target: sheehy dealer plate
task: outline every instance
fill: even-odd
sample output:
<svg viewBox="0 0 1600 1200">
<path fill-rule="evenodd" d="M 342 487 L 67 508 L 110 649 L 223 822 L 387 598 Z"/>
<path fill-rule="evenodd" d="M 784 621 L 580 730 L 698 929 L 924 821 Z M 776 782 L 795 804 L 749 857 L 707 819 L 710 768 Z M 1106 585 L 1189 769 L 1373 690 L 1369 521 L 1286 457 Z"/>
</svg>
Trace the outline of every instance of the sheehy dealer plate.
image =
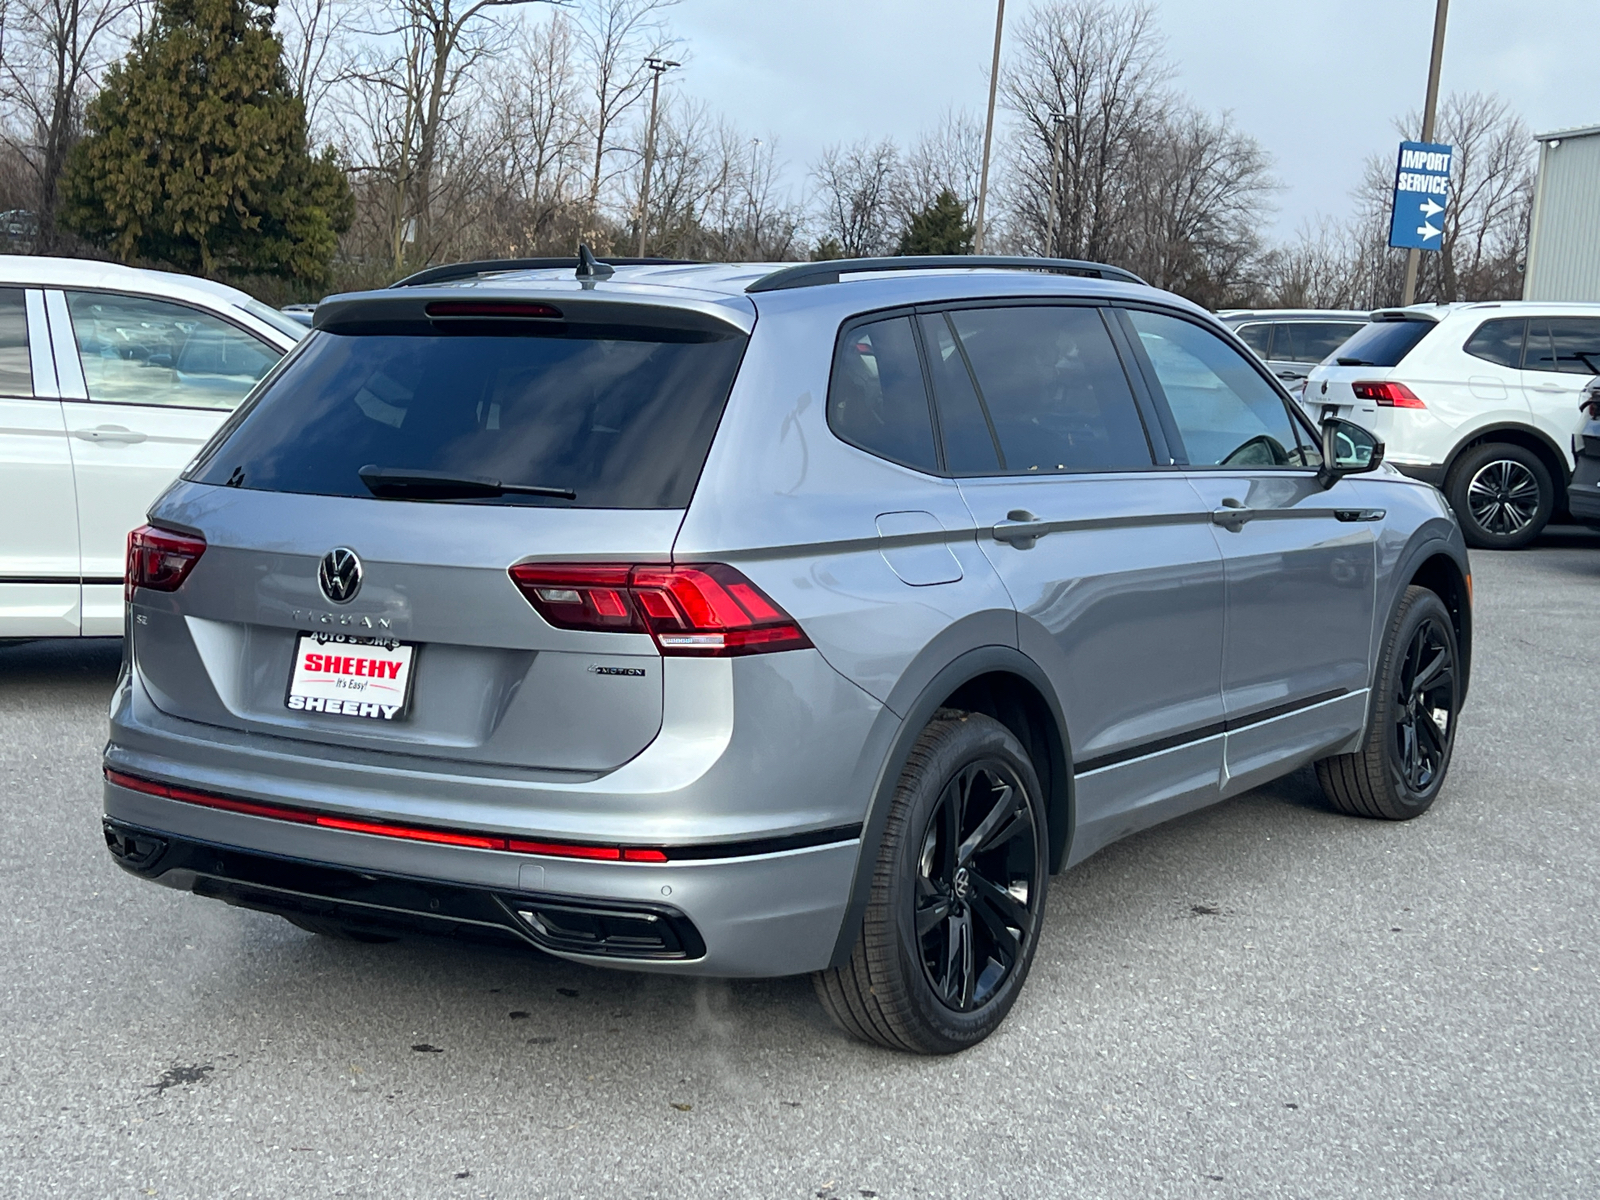
<svg viewBox="0 0 1600 1200">
<path fill-rule="evenodd" d="M 390 639 L 365 639 L 344 635 L 317 633 L 300 635 L 285 706 L 292 710 L 391 721 L 406 715 L 415 647 Z"/>
</svg>

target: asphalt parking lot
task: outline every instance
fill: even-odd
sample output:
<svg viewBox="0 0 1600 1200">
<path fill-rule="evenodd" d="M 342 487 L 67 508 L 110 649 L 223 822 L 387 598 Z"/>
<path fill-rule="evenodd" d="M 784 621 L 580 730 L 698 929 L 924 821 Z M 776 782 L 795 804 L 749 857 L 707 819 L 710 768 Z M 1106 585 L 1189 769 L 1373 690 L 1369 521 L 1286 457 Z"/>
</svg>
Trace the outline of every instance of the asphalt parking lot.
<svg viewBox="0 0 1600 1200">
<path fill-rule="evenodd" d="M 379 946 L 327 942 L 273 918 L 149 886 L 116 870 L 101 844 L 98 758 L 119 651 L 115 643 L 0 648 L 0 954 L 0 1193 L 17 1196 L 124 1197 L 1275 1197 L 1581 1196 L 1600 1192 L 1600 837 L 1595 792 L 1600 783 L 1600 535 L 1558 528 L 1528 552 L 1474 555 L 1478 628 L 1472 688 L 1445 797 L 1425 819 L 1399 826 L 1339 817 L 1324 805 L 1309 771 L 1111 848 L 1053 884 L 1042 948 L 1020 1003 L 996 1037 L 955 1059 L 919 1060 L 851 1043 L 828 1024 L 804 979 L 718 984 L 605 972 L 525 954 L 425 941 Z"/>
</svg>

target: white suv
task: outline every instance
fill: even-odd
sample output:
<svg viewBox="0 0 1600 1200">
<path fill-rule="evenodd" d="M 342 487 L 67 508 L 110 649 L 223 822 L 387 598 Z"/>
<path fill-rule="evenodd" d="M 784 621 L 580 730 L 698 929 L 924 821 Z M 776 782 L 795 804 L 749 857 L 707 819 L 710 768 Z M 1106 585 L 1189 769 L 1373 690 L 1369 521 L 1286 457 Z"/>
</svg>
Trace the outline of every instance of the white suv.
<svg viewBox="0 0 1600 1200">
<path fill-rule="evenodd" d="M 308 330 L 236 289 L 201 279 L 92 261 L 0 255 L 0 514 L 0 639 L 122 634 L 124 561 L 128 533 L 250 389 Z"/>
<path fill-rule="evenodd" d="M 1350 419 L 1372 430 L 1386 443 L 1386 460 L 1407 474 L 1440 486 L 1455 510 L 1470 546 L 1513 550 L 1533 541 L 1554 513 L 1563 509 L 1574 466 L 1573 440 L 1584 422 L 1578 403 L 1586 385 L 1600 372 L 1600 304 L 1523 302 L 1413 306 L 1376 312 L 1371 322 L 1310 373 L 1302 401 L 1314 419 L 1327 415 Z"/>
</svg>

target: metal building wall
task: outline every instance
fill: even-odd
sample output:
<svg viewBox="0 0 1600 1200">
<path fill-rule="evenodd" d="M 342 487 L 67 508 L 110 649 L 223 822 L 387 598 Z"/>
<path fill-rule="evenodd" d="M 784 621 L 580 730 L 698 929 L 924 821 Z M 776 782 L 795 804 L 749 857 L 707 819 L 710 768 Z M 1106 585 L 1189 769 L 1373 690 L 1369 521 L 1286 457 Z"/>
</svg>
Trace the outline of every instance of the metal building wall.
<svg viewBox="0 0 1600 1200">
<path fill-rule="evenodd" d="M 1540 161 L 1531 223 L 1529 251 L 1524 282 L 1524 299 L 1548 301 L 1600 301 L 1600 127 L 1540 135 Z"/>
</svg>

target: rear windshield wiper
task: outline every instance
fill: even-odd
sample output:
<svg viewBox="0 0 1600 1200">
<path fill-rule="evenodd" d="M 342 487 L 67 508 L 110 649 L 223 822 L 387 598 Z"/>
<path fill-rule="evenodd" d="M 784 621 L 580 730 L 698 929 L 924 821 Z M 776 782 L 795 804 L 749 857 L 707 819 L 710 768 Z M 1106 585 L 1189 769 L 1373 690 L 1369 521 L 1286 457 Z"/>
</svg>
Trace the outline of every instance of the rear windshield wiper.
<svg viewBox="0 0 1600 1200">
<path fill-rule="evenodd" d="M 1336 364 L 1342 366 L 1373 366 L 1374 364 L 1362 359 L 1351 357 L 1337 357 L 1335 360 Z"/>
<path fill-rule="evenodd" d="M 576 492 L 565 488 L 505 483 L 491 478 L 417 469 L 385 468 L 370 464 L 359 469 L 358 474 L 365 486 L 379 498 L 448 499 L 494 498 L 504 495 L 527 495 L 561 499 L 576 500 Z"/>
</svg>

